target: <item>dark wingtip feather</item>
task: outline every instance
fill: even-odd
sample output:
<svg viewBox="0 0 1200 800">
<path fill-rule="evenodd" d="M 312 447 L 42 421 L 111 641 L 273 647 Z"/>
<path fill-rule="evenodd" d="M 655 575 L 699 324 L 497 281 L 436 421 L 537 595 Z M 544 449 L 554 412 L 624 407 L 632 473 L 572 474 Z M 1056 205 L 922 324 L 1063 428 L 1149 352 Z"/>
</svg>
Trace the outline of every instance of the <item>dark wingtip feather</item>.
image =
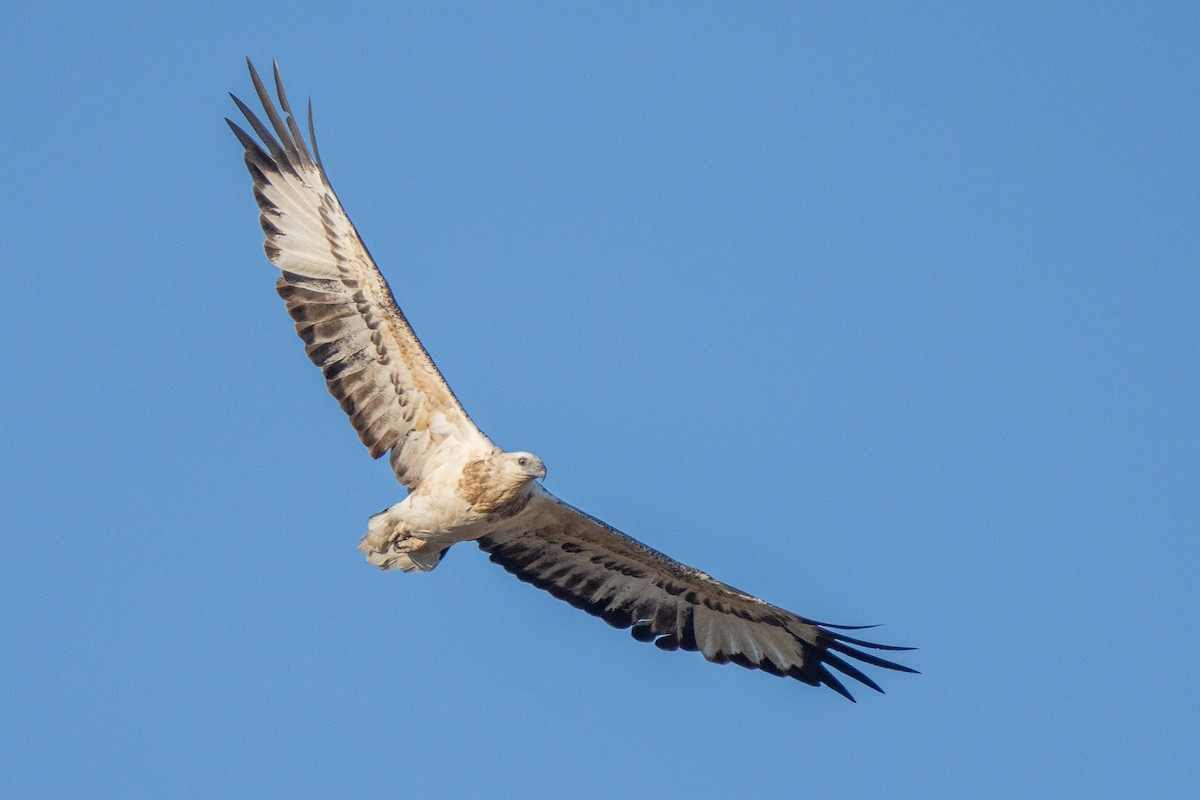
<svg viewBox="0 0 1200 800">
<path fill-rule="evenodd" d="M 853 703 L 858 702 L 846 687 L 836 677 L 822 666 L 821 670 L 820 683 L 829 687 Z"/>
<path fill-rule="evenodd" d="M 854 648 L 839 640 L 829 640 L 826 645 L 828 649 L 824 651 L 823 658 L 838 658 L 830 651 L 835 651 L 872 665 L 896 671 L 919 674 L 917 670 L 906 666 Z"/>
<path fill-rule="evenodd" d="M 312 153 L 318 168 L 324 173 L 324 170 L 315 133 L 313 115 L 313 111 L 311 98 L 308 99 L 307 117 L 309 136 L 312 148 Z"/>
<path fill-rule="evenodd" d="M 257 147 L 257 143 L 239 126 L 226 116 L 224 120 L 231 129 L 234 134 L 247 150 L 252 145 Z"/>
<path fill-rule="evenodd" d="M 225 118 L 225 121 L 248 154 L 252 155 L 257 159 L 261 159 L 270 163 L 270 158 L 257 141 L 229 118 Z"/>
<path fill-rule="evenodd" d="M 230 92 L 230 96 L 270 153 L 270 160 L 275 162 L 277 168 L 281 165 L 286 165 L 290 168 L 287 154 L 284 149 L 266 126 L 248 106 L 235 95 Z M 255 144 L 255 150 L 266 155 L 264 151 Z"/>
<path fill-rule="evenodd" d="M 822 661 L 848 676 L 868 687 L 878 692 L 883 693 L 882 688 L 872 679 L 856 667 L 833 653 L 826 650 L 821 656 Z"/>
<path fill-rule="evenodd" d="M 289 101 L 285 92 L 279 67 L 277 62 L 273 59 L 272 64 L 276 92 L 281 108 L 286 115 L 286 123 L 290 136 L 290 140 L 301 163 L 311 166 L 315 166 L 313 159 L 307 148 L 305 141 L 296 123 Z"/>
<path fill-rule="evenodd" d="M 888 645 L 855 638 L 832 632 L 829 635 L 836 640 L 853 644 L 871 649 L 893 651 L 911 651 L 918 648 L 907 646 Z"/>
<path fill-rule="evenodd" d="M 288 127 L 280 117 L 277 109 L 259 75 L 252 64 L 248 64 L 251 78 L 257 95 L 265 113 L 287 156 L 283 160 L 290 170 L 295 172 L 298 167 L 303 165 L 302 157 Z M 255 120 L 251 120 L 252 126 Z"/>
</svg>

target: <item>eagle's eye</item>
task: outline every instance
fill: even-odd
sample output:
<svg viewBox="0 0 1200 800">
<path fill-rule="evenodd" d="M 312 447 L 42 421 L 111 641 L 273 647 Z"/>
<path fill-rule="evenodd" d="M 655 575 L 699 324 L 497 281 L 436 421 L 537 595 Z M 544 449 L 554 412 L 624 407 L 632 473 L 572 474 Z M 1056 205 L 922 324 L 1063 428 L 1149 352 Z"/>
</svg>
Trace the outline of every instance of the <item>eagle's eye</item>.
<svg viewBox="0 0 1200 800">
<path fill-rule="evenodd" d="M 526 466 L 529 460 L 525 457 L 520 457 L 518 460 L 518 464 L 521 466 Z"/>
</svg>

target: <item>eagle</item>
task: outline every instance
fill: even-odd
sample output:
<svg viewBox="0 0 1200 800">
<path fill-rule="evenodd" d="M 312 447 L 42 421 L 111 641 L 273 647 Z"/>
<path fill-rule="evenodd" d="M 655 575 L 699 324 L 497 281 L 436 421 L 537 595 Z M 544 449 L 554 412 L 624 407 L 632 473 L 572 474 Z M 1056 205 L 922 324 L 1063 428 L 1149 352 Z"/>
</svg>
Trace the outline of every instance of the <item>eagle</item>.
<svg viewBox="0 0 1200 800">
<path fill-rule="evenodd" d="M 724 583 L 675 560 L 558 499 L 543 487 L 547 466 L 533 453 L 500 450 L 471 420 L 412 329 L 330 183 L 318 151 L 309 101 L 307 144 L 285 94 L 277 64 L 272 64 L 278 109 L 252 63 L 247 59 L 251 80 L 270 127 L 235 95 L 230 95 L 257 139 L 229 118 L 225 119 L 244 149 L 268 259 L 280 270 L 275 286 L 311 359 L 373 459 L 387 455 L 396 480 L 408 489 L 404 500 L 371 516 L 358 546 L 368 562 L 386 570 L 430 572 L 456 542 L 474 541 L 496 563 L 520 579 L 663 650 L 699 651 L 710 662 L 735 664 L 831 689 L 854 701 L 835 671 L 879 692 L 882 688 L 850 660 L 909 674 L 917 671 L 867 651 L 911 650 L 852 637 L 844 632 L 872 626 L 838 626 L 807 619 Z"/>
</svg>

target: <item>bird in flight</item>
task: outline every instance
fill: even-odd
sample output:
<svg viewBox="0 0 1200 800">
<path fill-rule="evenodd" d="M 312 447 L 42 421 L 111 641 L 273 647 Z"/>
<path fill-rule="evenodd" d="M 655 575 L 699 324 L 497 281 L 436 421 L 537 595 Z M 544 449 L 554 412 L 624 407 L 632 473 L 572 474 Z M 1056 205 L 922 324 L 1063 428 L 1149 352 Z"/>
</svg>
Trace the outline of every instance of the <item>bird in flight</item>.
<svg viewBox="0 0 1200 800">
<path fill-rule="evenodd" d="M 556 498 L 538 481 L 546 476 L 545 464 L 531 452 L 503 452 L 472 422 L 413 331 L 335 193 L 320 160 L 309 103 L 307 124 L 311 151 L 299 129 L 275 65 L 274 84 L 279 110 L 249 59 L 250 75 L 269 126 L 236 96 L 230 95 L 258 139 L 226 119 L 245 151 L 268 259 L 281 271 L 275 283 L 308 353 L 372 457 L 387 455 L 397 480 L 409 490 L 404 500 L 370 517 L 359 547 L 369 562 L 385 570 L 430 571 L 453 544 L 472 540 L 498 564 L 520 579 L 661 649 L 698 651 L 711 662 L 729 663 L 830 688 L 854 700 L 834 671 L 881 692 L 877 683 L 850 660 L 901 672 L 916 671 L 867 651 L 909 650 L 854 638 L 842 632 L 868 626 L 837 626 L 810 620 L 759 599 L 674 560 Z"/>
</svg>

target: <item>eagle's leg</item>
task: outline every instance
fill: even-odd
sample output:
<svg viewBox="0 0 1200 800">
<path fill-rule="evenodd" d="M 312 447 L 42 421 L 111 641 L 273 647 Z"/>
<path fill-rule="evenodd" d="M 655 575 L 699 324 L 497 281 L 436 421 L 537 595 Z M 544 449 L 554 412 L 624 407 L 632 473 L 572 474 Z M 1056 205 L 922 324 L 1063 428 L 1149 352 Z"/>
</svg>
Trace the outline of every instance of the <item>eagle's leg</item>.
<svg viewBox="0 0 1200 800">
<path fill-rule="evenodd" d="M 358 544 L 358 548 L 365 553 L 383 553 L 398 547 L 403 544 L 408 545 L 408 549 L 415 549 L 423 544 L 423 540 L 412 535 L 406 522 L 407 499 L 371 516 L 368 521 L 368 530 Z"/>
<path fill-rule="evenodd" d="M 437 565 L 448 545 L 433 545 L 422 531 L 412 531 L 411 509 L 405 501 L 369 517 L 367 534 L 360 540 L 357 548 L 366 555 L 368 562 L 384 569 L 399 569 L 406 572 L 431 570 Z"/>
</svg>

